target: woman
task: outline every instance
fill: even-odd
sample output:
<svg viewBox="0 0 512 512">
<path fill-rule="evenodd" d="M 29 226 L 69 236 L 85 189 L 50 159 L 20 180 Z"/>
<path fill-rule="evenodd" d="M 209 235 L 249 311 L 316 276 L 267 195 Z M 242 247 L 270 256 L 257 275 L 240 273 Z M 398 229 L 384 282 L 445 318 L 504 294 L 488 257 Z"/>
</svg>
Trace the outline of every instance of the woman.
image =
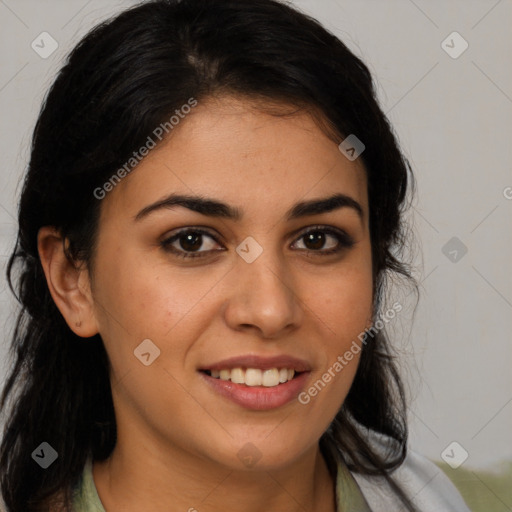
<svg viewBox="0 0 512 512">
<path fill-rule="evenodd" d="M 12 342 L 15 361 L 3 393 L 2 408 L 9 411 L 1 448 L 1 484 L 7 511 L 196 511 L 245 510 L 315 511 L 468 510 L 455 489 L 431 462 L 408 451 L 404 392 L 383 328 L 403 307 L 384 303 L 387 275 L 411 276 L 400 255 L 406 241 L 402 221 L 411 176 L 387 120 L 376 102 L 371 76 L 363 63 L 315 21 L 275 0 L 159 0 L 142 4 L 95 28 L 76 46 L 47 95 L 35 129 L 30 163 L 20 202 L 18 242 L 7 271 L 23 307 Z"/>
</svg>

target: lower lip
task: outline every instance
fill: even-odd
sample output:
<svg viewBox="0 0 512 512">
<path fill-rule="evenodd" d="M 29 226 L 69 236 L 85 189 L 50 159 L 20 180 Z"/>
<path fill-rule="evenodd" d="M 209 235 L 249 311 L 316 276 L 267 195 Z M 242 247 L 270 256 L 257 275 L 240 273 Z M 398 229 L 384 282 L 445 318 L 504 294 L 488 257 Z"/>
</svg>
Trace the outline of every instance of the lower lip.
<svg viewBox="0 0 512 512">
<path fill-rule="evenodd" d="M 273 387 L 256 386 L 252 387 L 244 384 L 238 384 L 211 377 L 205 373 L 200 372 L 205 381 L 219 394 L 229 399 L 233 402 L 245 408 L 253 410 L 269 410 L 281 407 L 296 399 L 305 385 L 309 372 L 303 372 L 290 381 Z"/>
</svg>

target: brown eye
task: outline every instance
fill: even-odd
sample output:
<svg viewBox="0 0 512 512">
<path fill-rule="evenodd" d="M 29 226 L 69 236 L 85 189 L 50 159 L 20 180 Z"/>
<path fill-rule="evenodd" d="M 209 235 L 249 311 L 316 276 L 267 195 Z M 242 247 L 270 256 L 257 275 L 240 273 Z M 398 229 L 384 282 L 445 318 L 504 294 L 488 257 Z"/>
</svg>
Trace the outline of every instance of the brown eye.
<svg viewBox="0 0 512 512">
<path fill-rule="evenodd" d="M 161 245 L 164 250 L 172 253 L 180 257 L 187 258 L 204 257 L 214 251 L 219 251 L 214 247 L 219 245 L 215 238 L 207 232 L 196 228 L 192 229 L 183 230 L 162 241 Z"/>
<path fill-rule="evenodd" d="M 317 250 L 322 249 L 325 243 L 326 239 L 325 234 L 319 231 L 313 231 L 303 236 L 305 244 L 308 249 Z"/>
<path fill-rule="evenodd" d="M 197 251 L 201 247 L 203 242 L 202 239 L 203 235 L 199 233 L 191 233 L 189 234 L 183 235 L 178 238 L 179 244 L 184 251 Z"/>
<path fill-rule="evenodd" d="M 332 228 L 326 228 L 318 226 L 302 234 L 298 239 L 296 243 L 301 240 L 303 241 L 304 249 L 298 248 L 309 252 L 318 253 L 318 255 L 326 255 L 336 253 L 353 246 L 355 242 L 348 234 L 343 231 Z"/>
</svg>

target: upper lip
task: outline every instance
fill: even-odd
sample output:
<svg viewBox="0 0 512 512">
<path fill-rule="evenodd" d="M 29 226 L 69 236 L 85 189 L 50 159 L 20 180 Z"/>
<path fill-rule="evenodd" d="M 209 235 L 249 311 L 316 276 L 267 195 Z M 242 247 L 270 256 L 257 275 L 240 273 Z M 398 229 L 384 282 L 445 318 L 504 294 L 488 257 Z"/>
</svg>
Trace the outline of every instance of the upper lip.
<svg viewBox="0 0 512 512">
<path fill-rule="evenodd" d="M 307 361 L 288 355 L 280 355 L 269 357 L 254 355 L 243 355 L 234 357 L 217 362 L 200 368 L 200 370 L 218 370 L 238 368 L 256 368 L 261 370 L 276 368 L 280 369 L 282 368 L 293 369 L 297 372 L 310 371 L 311 367 Z"/>
</svg>

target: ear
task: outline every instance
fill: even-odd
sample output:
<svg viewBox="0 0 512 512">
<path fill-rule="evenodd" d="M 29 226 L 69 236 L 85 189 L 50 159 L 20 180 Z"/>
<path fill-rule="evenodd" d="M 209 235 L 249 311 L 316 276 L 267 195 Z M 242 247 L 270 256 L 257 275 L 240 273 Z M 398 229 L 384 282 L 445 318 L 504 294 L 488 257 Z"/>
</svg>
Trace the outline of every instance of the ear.
<svg viewBox="0 0 512 512">
<path fill-rule="evenodd" d="M 63 239 L 59 232 L 51 226 L 45 226 L 40 229 L 38 235 L 38 251 L 49 289 L 51 295 L 57 307 L 60 311 L 70 329 L 80 337 L 91 337 L 98 333 L 97 323 L 94 313 L 92 293 L 89 273 L 85 266 L 68 258 L 65 251 L 67 240 Z"/>
</svg>

